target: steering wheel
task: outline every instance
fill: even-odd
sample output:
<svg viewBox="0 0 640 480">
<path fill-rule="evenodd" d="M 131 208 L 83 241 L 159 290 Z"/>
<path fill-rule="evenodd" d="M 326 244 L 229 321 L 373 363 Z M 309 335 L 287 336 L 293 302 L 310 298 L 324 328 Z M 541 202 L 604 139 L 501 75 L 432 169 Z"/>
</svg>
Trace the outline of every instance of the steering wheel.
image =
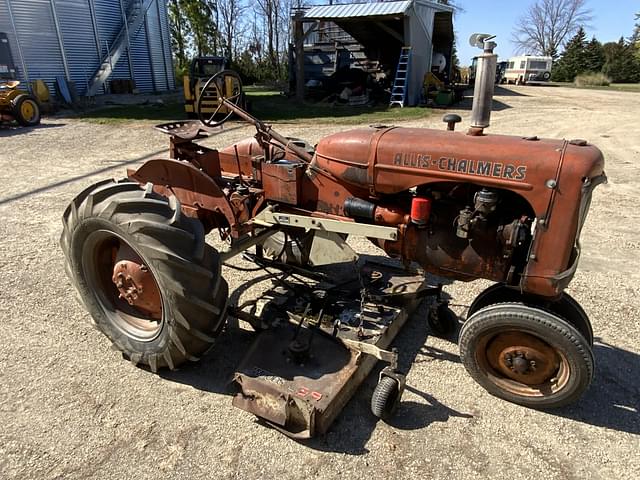
<svg viewBox="0 0 640 480">
<path fill-rule="evenodd" d="M 239 106 L 243 97 L 242 81 L 239 75 L 233 70 L 226 69 L 221 71 L 210 77 L 201 90 L 196 107 L 196 112 L 199 120 L 207 127 L 216 127 L 226 122 L 234 112 L 227 108 L 223 100 L 230 102 L 234 105 Z M 209 102 L 217 102 L 217 106 L 211 115 L 202 111 L 202 103 L 206 95 Z M 224 116 L 222 119 L 216 121 L 215 118 L 222 110 Z M 211 98 L 211 86 L 215 90 L 216 98 L 215 100 Z M 231 87 L 230 95 L 227 98 L 227 86 Z M 224 107 L 230 110 L 225 114 L 223 111 Z"/>
</svg>

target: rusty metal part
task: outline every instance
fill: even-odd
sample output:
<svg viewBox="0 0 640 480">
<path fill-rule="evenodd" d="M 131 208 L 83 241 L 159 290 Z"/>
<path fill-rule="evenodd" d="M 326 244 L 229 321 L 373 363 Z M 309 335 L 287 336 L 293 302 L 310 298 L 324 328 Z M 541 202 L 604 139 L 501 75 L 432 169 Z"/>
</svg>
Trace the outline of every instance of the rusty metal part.
<svg viewBox="0 0 640 480">
<path fill-rule="evenodd" d="M 396 225 L 409 223 L 410 219 L 410 216 L 402 207 L 389 205 L 390 206 L 377 206 L 374 211 L 374 219 L 375 223 L 383 225 Z"/>
<path fill-rule="evenodd" d="M 505 189 L 517 193 L 529 206 L 541 223 L 532 254 L 536 260 L 529 263 L 521 281 L 522 290 L 548 297 L 557 296 L 566 284 L 555 276 L 567 269 L 574 254 L 574 247 L 579 220 L 582 180 L 602 175 L 604 162 L 600 150 L 590 145 L 574 145 L 562 141 L 541 139 L 533 143 L 523 138 L 497 135 L 472 136 L 454 132 L 407 128 L 396 128 L 387 130 L 363 129 L 330 135 L 321 140 L 317 147 L 314 162 L 318 167 L 327 171 L 346 185 L 371 190 L 377 195 L 389 195 L 398 194 L 418 185 L 426 187 L 437 182 L 464 182 L 486 187 Z M 554 216 L 547 222 L 545 217 L 553 196 Z M 551 176 L 560 188 L 550 189 L 545 185 Z M 562 168 L 557 168 L 562 157 Z"/>
<path fill-rule="evenodd" d="M 148 267 L 143 263 L 141 258 L 126 244 L 121 244 L 120 248 L 118 249 L 113 270 L 112 280 L 119 292 L 119 297 L 125 300 L 130 305 L 155 319 L 160 319 L 162 312 L 162 303 L 159 289 L 153 276 Z"/>
<path fill-rule="evenodd" d="M 480 340 L 477 352 L 477 358 L 479 366 L 490 379 L 494 383 L 502 389 L 513 394 L 521 396 L 538 397 L 551 395 L 565 387 L 570 377 L 570 368 L 567 358 L 561 351 L 554 348 L 542 339 L 522 331 L 506 331 L 495 335 L 488 335 Z"/>
<path fill-rule="evenodd" d="M 233 405 L 261 417 L 274 427 L 289 436 L 300 439 L 309 438 L 325 432 L 378 361 L 377 357 L 395 363 L 398 354 L 386 350 L 420 301 L 422 290 L 436 295 L 439 289 L 427 289 L 423 275 L 410 274 L 401 269 L 375 264 L 365 264 L 362 273 L 363 278 L 369 278 L 374 270 L 382 279 L 369 287 L 372 297 L 379 298 L 373 303 L 366 302 L 361 319 L 352 327 L 344 320 L 337 329 L 335 322 L 320 318 L 311 346 L 294 344 L 295 353 L 291 353 L 291 341 L 294 337 L 303 343 L 309 332 L 304 326 L 304 332 L 296 334 L 300 317 L 296 315 L 294 322 L 260 333 L 250 348 L 234 376 L 234 382 L 237 392 L 233 400 Z M 390 293 L 388 284 L 393 284 L 394 298 L 401 303 L 392 305 L 380 300 Z M 293 360 L 297 354 L 302 354 L 303 362 Z M 349 317 L 350 307 L 346 307 L 343 317 Z M 356 299 L 353 308 L 359 308 L 360 302 Z M 287 305 L 279 302 L 279 310 Z M 302 316 L 315 318 L 314 313 Z M 363 329 L 361 321 L 368 327 Z M 339 338 L 333 337 L 334 331 Z"/>
<path fill-rule="evenodd" d="M 303 173 L 303 164 L 284 161 L 276 163 L 266 164 L 262 165 L 262 181 L 266 200 L 271 200 L 293 205 L 298 205 L 301 197 L 300 191 L 302 184 L 301 180 Z"/>
<path fill-rule="evenodd" d="M 208 127 L 196 120 L 190 120 L 188 121 L 178 121 L 161 124 L 155 126 L 156 129 L 161 132 L 183 140 L 194 140 L 207 137 L 210 133 L 219 131 L 222 129 L 218 127 Z"/>
<path fill-rule="evenodd" d="M 603 156 L 597 148 L 585 143 L 483 134 L 480 127 L 474 136 L 448 131 L 393 127 L 361 129 L 331 135 L 321 140 L 315 151 L 293 139 L 284 137 L 237 106 L 229 104 L 229 109 L 257 127 L 256 137 L 244 140 L 219 152 L 176 137 L 172 138 L 172 156 L 187 161 L 205 177 L 198 191 L 192 178 L 173 180 L 174 165 L 163 165 L 171 175 L 137 173 L 138 182 L 152 181 L 157 191 L 165 194 L 174 193 L 181 201 L 186 212 L 203 220 L 207 228 L 229 226 L 235 238 L 250 230 L 249 220 L 260 213 L 258 206 L 270 201 L 301 208 L 318 216 L 356 223 L 345 215 L 345 202 L 351 197 L 376 206 L 373 221 L 380 225 L 397 226 L 400 231 L 396 242 L 378 242 L 389 254 L 420 262 L 425 269 L 463 280 L 471 280 L 480 277 L 519 285 L 522 291 L 550 298 L 558 296 L 572 278 L 579 255 L 578 235 L 590 193 L 583 185 L 603 176 Z M 438 197 L 433 199 L 433 218 L 421 225 L 424 231 L 419 233 L 410 227 L 408 191 L 416 187 L 417 194 L 445 184 L 473 186 L 491 192 L 511 192 L 511 199 L 521 205 L 521 210 L 499 225 L 487 221 L 498 207 L 479 202 L 458 202 L 456 213 L 444 222 Z M 514 231 L 508 224 L 524 217 L 519 233 L 533 226 L 528 255 L 513 251 Z M 231 178 L 252 187 L 250 203 L 234 194 L 233 188 L 217 187 Z M 450 235 L 454 219 L 457 224 L 458 236 Z M 518 264 L 510 264 L 515 255 Z M 487 234 L 487 226 L 494 230 Z"/>
<path fill-rule="evenodd" d="M 552 347 L 538 338 L 524 332 L 506 332 L 497 335 L 490 343 L 486 351 L 487 359 L 492 368 L 507 377 L 527 385 L 540 385 L 550 380 L 558 370 L 561 362 L 561 358 Z"/>
<path fill-rule="evenodd" d="M 231 226 L 233 237 L 238 237 L 244 230 L 237 220 L 231 205 L 224 193 L 213 179 L 190 163 L 167 159 L 154 159 L 146 162 L 137 170 L 129 174 L 130 178 L 142 184 L 150 183 L 154 184 L 154 191 L 166 196 L 175 196 L 180 202 L 185 213 L 192 216 L 199 217 L 199 212 L 204 212 L 215 224 Z"/>
</svg>

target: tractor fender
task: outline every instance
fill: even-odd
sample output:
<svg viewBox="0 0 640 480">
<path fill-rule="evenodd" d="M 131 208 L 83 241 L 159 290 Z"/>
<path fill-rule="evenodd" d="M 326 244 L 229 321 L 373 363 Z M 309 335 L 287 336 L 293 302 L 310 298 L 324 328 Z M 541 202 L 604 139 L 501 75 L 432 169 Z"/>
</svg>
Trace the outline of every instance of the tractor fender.
<svg viewBox="0 0 640 480">
<path fill-rule="evenodd" d="M 203 215 L 209 213 L 223 215 L 234 233 L 236 232 L 237 220 L 233 210 L 225 194 L 212 178 L 191 164 L 187 162 L 170 159 L 153 159 L 146 162 L 135 171 L 129 170 L 128 174 L 129 178 L 141 184 L 152 183 L 156 192 L 166 196 L 172 194 L 180 201 L 184 214 L 201 219 Z"/>
</svg>

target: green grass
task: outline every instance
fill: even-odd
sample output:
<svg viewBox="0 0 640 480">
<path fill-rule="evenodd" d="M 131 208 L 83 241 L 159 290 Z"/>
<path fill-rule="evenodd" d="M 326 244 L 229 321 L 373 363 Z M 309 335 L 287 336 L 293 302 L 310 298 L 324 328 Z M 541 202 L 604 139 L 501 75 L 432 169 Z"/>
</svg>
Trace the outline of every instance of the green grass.
<svg viewBox="0 0 640 480">
<path fill-rule="evenodd" d="M 613 83 L 607 86 L 577 86 L 573 83 L 557 82 L 553 82 L 553 86 L 560 86 L 572 88 L 576 88 L 598 90 L 610 90 L 632 92 L 640 93 L 640 83 Z"/>
<path fill-rule="evenodd" d="M 362 124 L 383 123 L 424 118 L 430 114 L 430 110 L 418 107 L 390 108 L 384 104 L 371 107 L 365 106 L 343 106 L 338 104 L 334 105 L 327 103 L 311 103 L 297 104 L 294 99 L 285 97 L 274 91 L 254 91 L 247 91 L 247 96 L 251 104 L 251 110 L 253 115 L 262 120 L 272 122 L 305 123 L 316 121 L 323 123 L 354 124 Z"/>
<path fill-rule="evenodd" d="M 126 123 L 136 121 L 156 121 L 159 123 L 186 118 L 184 110 L 184 105 L 180 103 L 168 103 L 160 105 L 154 104 L 142 105 L 110 106 L 77 115 L 84 120 L 92 123 L 105 124 L 115 124 Z"/>
<path fill-rule="evenodd" d="M 312 122 L 345 124 L 346 125 L 383 123 L 424 118 L 430 114 L 429 109 L 415 107 L 395 108 L 391 109 L 384 105 L 372 107 L 364 106 L 353 107 L 309 102 L 302 104 L 296 103 L 294 99 L 280 95 L 277 91 L 254 87 L 246 87 L 247 97 L 251 105 L 251 113 L 259 119 L 273 123 L 308 123 Z M 184 105 L 180 103 L 168 103 L 161 105 L 156 104 L 107 107 L 78 115 L 82 120 L 100 124 L 116 124 L 144 120 L 160 122 L 185 119 Z"/>
</svg>

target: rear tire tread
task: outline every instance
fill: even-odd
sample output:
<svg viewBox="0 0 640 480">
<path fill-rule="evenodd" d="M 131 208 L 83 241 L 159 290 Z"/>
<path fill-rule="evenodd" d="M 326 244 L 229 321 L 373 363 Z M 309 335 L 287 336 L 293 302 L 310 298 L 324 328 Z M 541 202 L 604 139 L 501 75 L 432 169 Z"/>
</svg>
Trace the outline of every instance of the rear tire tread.
<svg viewBox="0 0 640 480">
<path fill-rule="evenodd" d="M 196 361 L 211 347 L 225 320 L 227 298 L 221 295 L 228 290 L 222 277 L 218 253 L 205 243 L 203 226 L 198 221 L 182 214 L 179 200 L 174 197 L 166 198 L 153 192 L 153 184 L 142 186 L 129 180 L 119 181 L 102 181 L 84 190 L 70 203 L 63 216 L 63 231 L 60 242 L 66 258 L 65 269 L 96 325 L 132 363 L 148 365 L 153 372 L 165 367 L 174 369 L 186 361 Z M 83 239 L 97 228 L 112 230 L 129 242 L 151 266 L 162 293 L 165 322 L 157 338 L 149 342 L 141 342 L 115 327 L 99 305 L 100 301 L 86 283 L 81 263 Z M 135 229 L 142 223 L 149 224 Z"/>
</svg>

